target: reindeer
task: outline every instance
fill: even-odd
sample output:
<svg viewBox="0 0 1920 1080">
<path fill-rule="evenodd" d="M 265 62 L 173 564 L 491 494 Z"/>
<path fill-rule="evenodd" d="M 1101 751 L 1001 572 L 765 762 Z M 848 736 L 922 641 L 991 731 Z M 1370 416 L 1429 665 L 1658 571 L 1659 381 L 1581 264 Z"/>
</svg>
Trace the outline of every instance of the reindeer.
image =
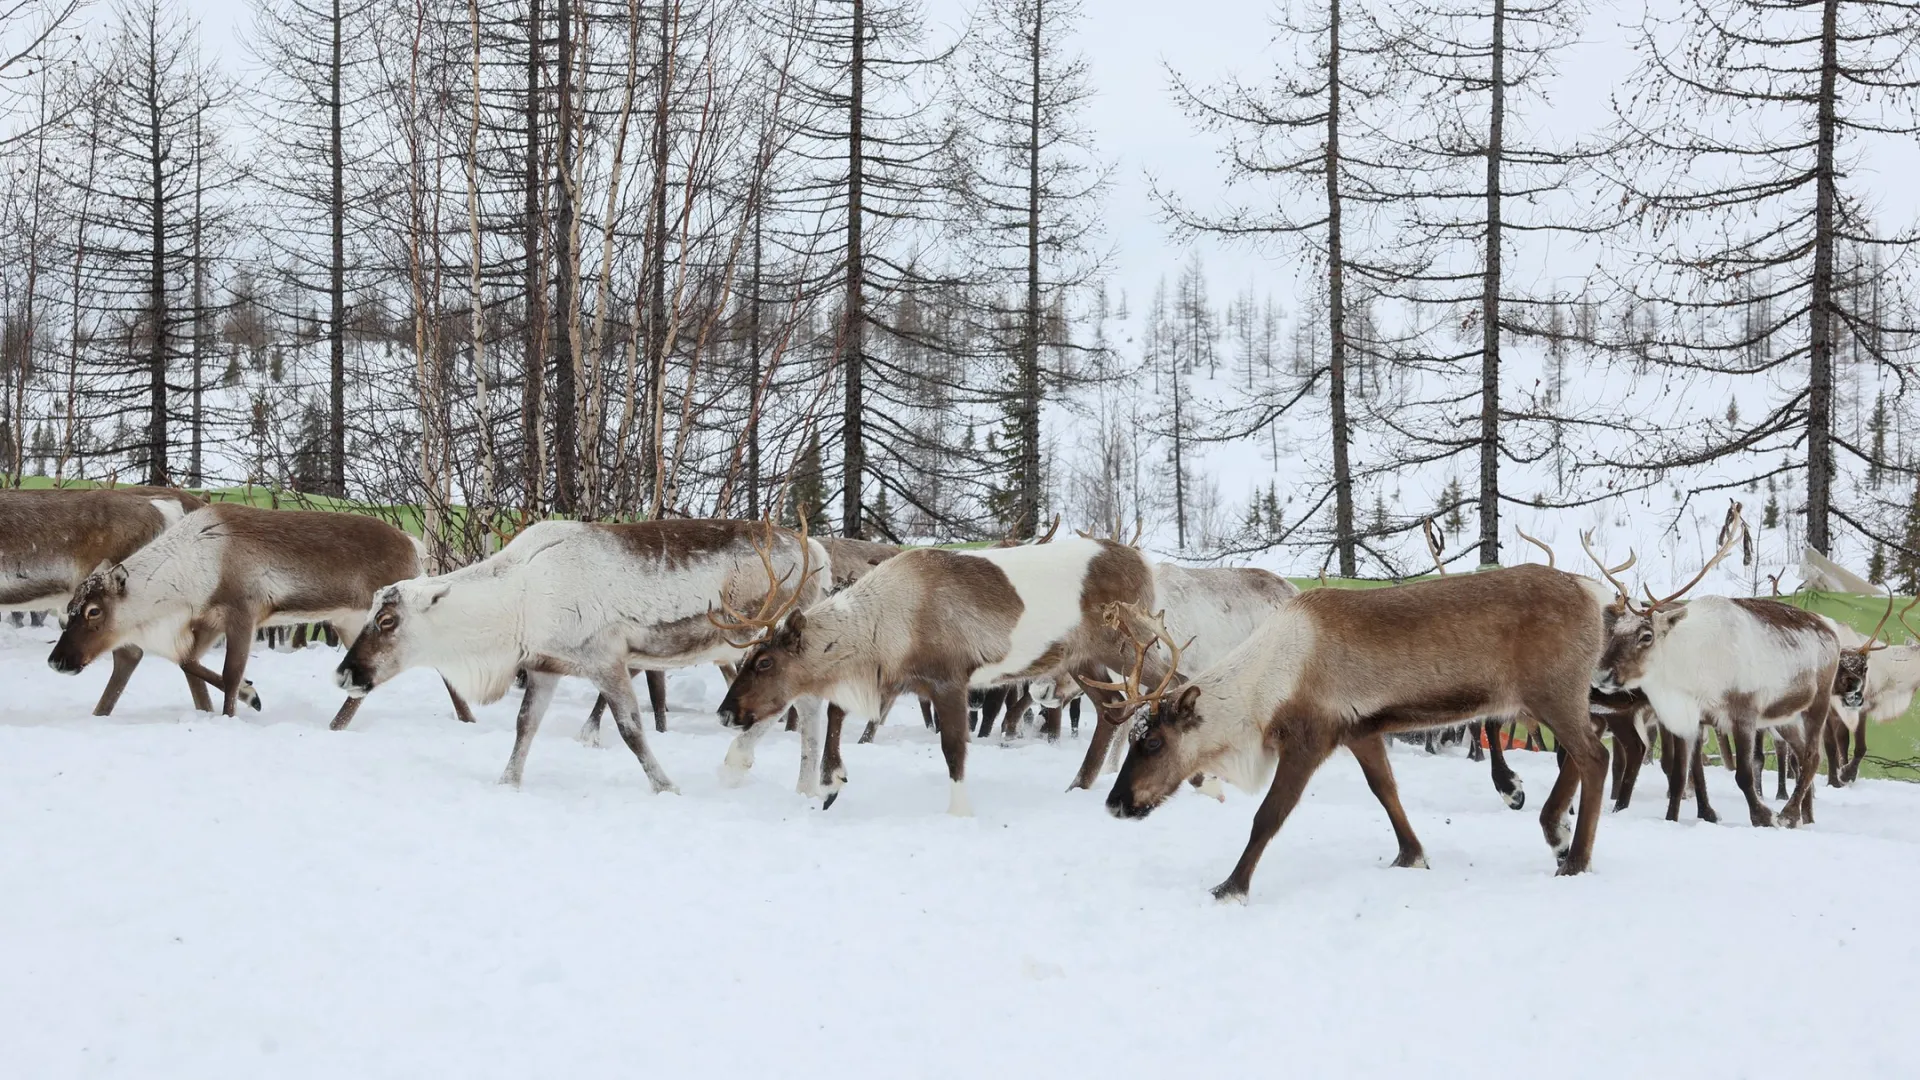
<svg viewBox="0 0 1920 1080">
<path fill-rule="evenodd" d="M 223 502 L 194 510 L 147 546 L 84 579 L 69 604 L 67 626 L 48 658 L 51 668 L 76 675 L 103 652 L 132 645 L 167 657 L 187 668 L 224 636 L 226 643 L 223 674 L 204 679 L 223 690 L 223 715 L 233 716 L 241 699 L 259 706 L 244 676 L 256 627 L 328 621 L 347 637 L 358 630 L 375 589 L 420 573 L 424 550 L 420 543 L 394 527 L 366 516 L 328 512 L 260 509 Z M 335 731 L 346 726 L 359 704 L 350 698 L 331 722 Z M 448 687 L 459 719 L 473 722 L 464 702 Z"/>
<path fill-rule="evenodd" d="M 749 727 L 785 709 L 796 698 L 815 696 L 831 700 L 823 771 L 830 806 L 847 780 L 839 755 L 839 721 L 847 713 L 874 720 L 899 693 L 915 692 L 931 698 L 950 777 L 949 814 L 970 814 L 965 787 L 968 688 L 1027 680 L 1063 668 L 1084 680 L 1127 661 L 1128 640 L 1101 621 L 1100 612 L 1112 601 L 1152 604 L 1153 576 L 1140 552 L 1122 544 L 1081 538 L 1040 545 L 966 551 L 914 548 L 888 560 L 841 593 L 777 620 L 763 620 L 764 635 L 749 651 L 719 710 L 727 725 Z"/>
<path fill-rule="evenodd" d="M 1426 857 L 1400 806 L 1384 739 L 1393 732 L 1452 726 L 1477 717 L 1525 717 L 1545 723 L 1566 751 L 1558 780 L 1541 809 L 1540 824 L 1563 875 L 1588 870 L 1607 768 L 1605 752 L 1587 717 L 1587 689 L 1605 639 L 1608 592 L 1600 583 L 1535 564 L 1371 590 L 1320 589 L 1301 594 L 1220 661 L 1173 694 L 1165 682 L 1150 692 L 1131 676 L 1117 711 L 1145 708 L 1106 807 L 1118 818 L 1144 818 L 1197 772 L 1212 773 L 1247 791 L 1272 774 L 1245 850 L 1229 877 L 1212 891 L 1217 900 L 1244 900 L 1261 853 L 1295 806 L 1312 774 L 1341 745 L 1351 750 L 1394 827 L 1400 850 L 1394 866 L 1424 867 Z M 1148 625 L 1160 641 L 1173 643 L 1163 625 L 1116 607 L 1112 619 Z M 1564 819 L 1577 791 L 1580 801 L 1577 823 L 1570 831 Z"/>
<path fill-rule="evenodd" d="M 1720 548 L 1694 578 L 1674 594 L 1639 605 L 1614 575 L 1605 574 L 1617 592 L 1606 649 L 1595 671 L 1594 688 L 1607 693 L 1633 689 L 1643 691 L 1661 725 L 1685 743 L 1669 772 L 1668 820 L 1677 820 L 1684 783 L 1684 768 L 1705 723 L 1731 732 L 1735 743 L 1736 777 L 1756 828 L 1775 825 L 1775 814 L 1760 799 L 1752 753 L 1757 732 L 1770 728 L 1791 746 L 1802 763 L 1801 775 L 1781 817 L 1790 828 L 1812 820 L 1812 777 L 1840 658 L 1836 635 L 1821 617 L 1767 598 L 1700 597 L 1681 605 L 1680 599 L 1747 537 L 1736 503 L 1723 530 Z M 1700 818 L 1714 821 L 1702 777 L 1695 777 Z M 1596 564 L 1607 570 L 1584 535 L 1581 540 Z"/>
<path fill-rule="evenodd" d="M 1906 616 L 1920 601 L 1918 597 L 1899 612 L 1898 619 L 1910 636 L 1906 644 L 1877 643 L 1880 628 L 1886 626 L 1885 614 L 1875 632 L 1862 641 L 1859 634 L 1844 624 L 1828 620 L 1842 646 L 1841 665 L 1834 686 L 1834 708 L 1824 737 L 1829 761 L 1828 786 L 1845 786 L 1855 781 L 1866 752 L 1866 721 L 1885 722 L 1906 714 L 1920 685 L 1920 637 L 1906 621 Z"/>
<path fill-rule="evenodd" d="M 374 595 L 366 622 L 336 670 L 339 685 L 358 698 L 411 666 L 434 666 L 460 693 L 487 703 L 500 699 L 522 671 L 527 685 L 517 716 L 515 744 L 500 782 L 519 787 L 530 745 L 561 676 L 588 678 L 612 708 L 616 728 L 645 771 L 654 792 L 677 791 L 646 743 L 629 674 L 633 667 L 665 669 L 738 658 L 743 645 L 736 640 L 749 624 L 820 596 L 827 557 L 815 541 L 768 523 L 685 519 L 616 524 L 546 521 L 531 525 L 494 556 L 455 572 L 393 584 Z M 736 782 L 751 765 L 753 746 L 767 729 L 763 724 L 734 740 L 722 776 Z M 814 726 L 803 725 L 802 793 L 811 793 L 818 774 Z M 754 608 L 743 615 L 735 602 Z"/>
<path fill-rule="evenodd" d="M 147 487 L 0 491 L 0 611 L 66 611 L 71 596 L 92 571 L 124 560 L 205 502 L 181 490 Z M 94 716 L 109 716 L 144 654 L 138 646 L 129 644 L 113 650 L 113 671 L 95 707 Z M 221 680 L 194 659 L 180 661 L 196 710 L 212 710 L 207 687 Z M 240 698 L 258 710 L 260 699 L 249 682 L 242 687 Z"/>
</svg>

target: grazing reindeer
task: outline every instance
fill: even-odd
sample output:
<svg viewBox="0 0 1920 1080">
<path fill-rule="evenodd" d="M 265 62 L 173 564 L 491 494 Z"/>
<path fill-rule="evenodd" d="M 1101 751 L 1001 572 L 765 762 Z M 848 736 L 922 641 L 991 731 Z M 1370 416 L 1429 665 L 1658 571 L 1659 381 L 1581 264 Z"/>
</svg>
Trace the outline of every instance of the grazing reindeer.
<svg viewBox="0 0 1920 1080">
<path fill-rule="evenodd" d="M 121 562 L 205 502 L 180 490 L 145 487 L 112 488 L 0 491 L 0 611 L 22 612 L 65 611 L 72 596 L 92 571 Z M 94 709 L 95 716 L 109 716 L 143 656 L 139 646 L 128 644 L 113 650 L 113 671 Z M 207 686 L 219 684 L 219 678 L 194 659 L 180 662 L 196 709 L 212 711 Z M 257 710 L 260 700 L 249 682 L 242 689 L 241 699 Z"/>
<path fill-rule="evenodd" d="M 1776 816 L 1760 799 L 1752 753 L 1758 731 L 1769 729 L 1791 746 L 1804 767 L 1782 815 L 1789 828 L 1812 820 L 1812 777 L 1828 715 L 1840 651 L 1834 633 L 1822 617 L 1767 598 L 1700 597 L 1683 605 L 1677 602 L 1746 536 L 1736 508 L 1730 513 L 1719 550 L 1687 585 L 1668 597 L 1637 606 L 1625 586 L 1609 575 L 1617 595 L 1605 653 L 1596 669 L 1593 687 L 1607 693 L 1636 689 L 1644 693 L 1661 724 L 1686 744 L 1669 771 L 1668 820 L 1677 820 L 1686 763 L 1705 723 L 1731 732 L 1735 743 L 1736 775 L 1756 827 L 1773 826 Z M 1695 781 L 1702 819 L 1711 819 L 1704 784 Z"/>
<path fill-rule="evenodd" d="M 500 699 L 522 671 L 527 685 L 517 719 L 515 744 L 500 782 L 519 786 L 530 745 L 561 676 L 588 678 L 611 705 L 616 728 L 645 771 L 654 792 L 676 790 L 646 744 L 629 672 L 633 667 L 666 669 L 735 658 L 741 652 L 736 637 L 745 622 L 820 595 L 826 557 L 808 537 L 758 521 L 658 520 L 624 525 L 549 520 L 531 525 L 494 556 L 451 573 L 393 584 L 373 597 L 367 621 L 337 669 L 338 682 L 357 698 L 410 667 L 433 666 L 461 693 L 487 703 Z M 743 774 L 765 725 L 738 738 L 728 753 L 728 770 Z M 818 775 L 812 724 L 803 727 L 802 791 L 809 792 Z M 739 615 L 734 602 L 758 606 L 755 615 Z"/>
<path fill-rule="evenodd" d="M 1907 614 L 1920 601 L 1918 597 L 1899 612 L 1899 621 L 1909 632 L 1909 642 L 1900 645 L 1876 644 L 1880 629 L 1861 642 L 1859 634 L 1842 623 L 1830 622 L 1843 647 L 1834 689 L 1835 707 L 1825 735 L 1829 764 L 1829 786 L 1844 786 L 1855 781 L 1866 752 L 1866 722 L 1887 722 L 1906 714 L 1920 685 L 1920 637 L 1906 621 Z M 1851 735 L 1851 755 L 1847 745 Z"/>
<path fill-rule="evenodd" d="M 950 779 L 949 813 L 970 814 L 965 788 L 968 687 L 1023 681 L 1063 668 L 1084 680 L 1125 663 L 1130 653 L 1127 639 L 1101 621 L 1100 611 L 1114 601 L 1152 604 L 1153 576 L 1140 552 L 1124 545 L 1081 538 L 1046 544 L 972 551 L 914 549 L 888 560 L 844 591 L 766 626 L 768 635 L 749 651 L 719 710 L 729 726 L 750 726 L 778 713 L 797 697 L 824 697 L 853 715 L 874 719 L 897 694 L 915 692 L 932 699 Z M 839 754 L 835 709 L 829 713 L 823 776 L 830 806 L 847 779 Z"/>
<path fill-rule="evenodd" d="M 1607 769 L 1606 754 L 1587 717 L 1587 688 L 1604 644 L 1608 590 L 1597 582 L 1534 564 L 1372 590 L 1319 589 L 1301 594 L 1240 645 L 1177 692 L 1129 690 L 1121 707 L 1146 706 L 1106 807 L 1118 818 L 1145 818 L 1196 772 L 1212 773 L 1246 791 L 1271 773 L 1272 783 L 1255 817 L 1249 842 L 1229 877 L 1212 891 L 1217 900 L 1244 900 L 1261 853 L 1295 806 L 1313 772 L 1341 745 L 1351 749 L 1393 825 L 1401 848 L 1395 866 L 1425 866 L 1424 853 L 1400 805 L 1386 750 L 1386 734 L 1450 726 L 1478 717 L 1528 717 L 1548 726 L 1566 751 L 1559 777 L 1541 810 L 1540 823 L 1563 875 L 1588 870 Z M 1580 798 L 1578 822 L 1570 831 L 1564 818 L 1577 792 Z"/>
<path fill-rule="evenodd" d="M 244 674 L 257 627 L 325 621 L 347 636 L 357 632 L 376 589 L 420 573 L 423 551 L 420 543 L 388 524 L 359 514 L 266 510 L 225 502 L 204 506 L 122 561 L 88 576 L 71 599 L 67 626 L 49 657 L 49 665 L 61 673 L 76 674 L 105 651 L 131 645 L 163 655 L 182 665 L 193 664 L 221 637 L 226 640 L 223 674 L 208 681 L 224 689 L 223 713 L 234 716 L 237 702 L 252 697 Z M 359 703 L 349 699 L 331 723 L 337 731 L 350 720 Z M 463 721 L 473 721 L 463 701 L 452 693 L 456 712 Z"/>
</svg>

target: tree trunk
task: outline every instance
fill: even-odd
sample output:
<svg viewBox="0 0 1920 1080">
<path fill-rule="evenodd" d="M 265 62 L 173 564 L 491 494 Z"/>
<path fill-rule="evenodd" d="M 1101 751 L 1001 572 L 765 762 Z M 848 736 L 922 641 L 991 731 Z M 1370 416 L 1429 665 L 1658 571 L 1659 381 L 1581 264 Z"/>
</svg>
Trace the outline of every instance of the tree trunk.
<svg viewBox="0 0 1920 1080">
<path fill-rule="evenodd" d="M 1019 441 L 1019 487 L 1014 534 L 1027 539 L 1036 535 L 1040 516 L 1041 488 L 1041 383 L 1039 357 L 1041 302 L 1040 226 L 1041 214 L 1040 168 L 1042 69 L 1042 32 L 1044 24 L 1044 0 L 1035 0 L 1029 50 L 1027 177 L 1028 182 L 1026 291 L 1020 364 Z M 1176 463 L 1180 454 L 1176 427 Z"/>
<path fill-rule="evenodd" d="M 1503 256 L 1501 167 L 1504 150 L 1504 77 L 1506 0 L 1494 0 L 1492 8 L 1490 102 L 1486 171 L 1486 226 L 1481 319 L 1482 323 L 1479 524 L 1480 565 L 1491 566 L 1499 564 L 1499 486 L 1500 300 Z"/>
<path fill-rule="evenodd" d="M 648 409 L 645 464 L 649 481 L 649 512 L 655 516 L 661 515 L 666 497 L 664 431 L 667 341 L 669 336 L 666 296 L 667 268 L 667 203 L 668 181 L 673 39 L 671 22 L 663 6 L 659 27 L 659 63 L 658 92 L 653 125 L 653 186 L 648 227 L 652 240 L 644 257 L 648 259 L 649 313 L 648 319 L 646 404 Z"/>
<path fill-rule="evenodd" d="M 1352 478 L 1349 463 L 1346 399 L 1346 369 L 1347 347 L 1345 318 L 1339 146 L 1340 118 L 1341 3 L 1335 0 L 1329 4 L 1328 94 L 1326 160 L 1330 353 L 1329 390 L 1336 522 L 1335 536 L 1340 576 L 1353 578 L 1357 573 L 1354 530 Z"/>
<path fill-rule="evenodd" d="M 864 472 L 863 400 L 864 276 L 862 238 L 864 73 L 866 26 L 864 0 L 853 0 L 848 139 L 848 200 L 845 309 L 841 343 L 844 381 L 843 424 L 843 478 L 842 535 L 852 538 L 865 538 L 861 489 Z M 803 518 L 811 508 L 801 510 Z"/>
<path fill-rule="evenodd" d="M 1809 314 L 1810 347 L 1809 352 L 1808 434 L 1807 545 L 1826 555 L 1831 549 L 1829 513 L 1831 504 L 1832 466 L 1830 444 L 1832 423 L 1834 272 L 1838 201 L 1835 159 L 1837 79 L 1839 74 L 1837 16 L 1839 0 L 1824 0 L 1821 30 L 1821 71 L 1818 104 L 1814 265 Z"/>
<path fill-rule="evenodd" d="M 151 237 L 148 308 L 151 320 L 148 354 L 149 395 L 148 466 L 146 483 L 156 486 L 169 485 L 166 375 L 170 314 L 166 293 L 166 198 L 158 78 L 157 28 L 150 23 L 147 29 L 149 54 L 146 69 L 146 89 L 150 214 Z"/>
<path fill-rule="evenodd" d="M 342 92 L 344 27 L 340 0 L 333 0 L 331 11 L 331 53 L 329 73 L 330 196 L 329 201 L 331 244 L 329 275 L 330 326 L 329 331 L 330 377 L 330 409 L 328 435 L 328 472 L 329 494 L 345 496 L 345 394 L 346 378 L 344 356 L 345 317 L 344 252 L 345 212 Z"/>
<path fill-rule="evenodd" d="M 577 511 L 578 402 L 574 349 L 574 309 L 577 272 L 574 223 L 573 159 L 574 154 L 572 0 L 556 0 L 557 134 L 554 193 L 556 198 L 554 327 L 552 345 L 555 380 L 552 406 L 554 411 L 554 510 L 566 515 Z"/>
<path fill-rule="evenodd" d="M 527 510 L 537 510 L 544 501 L 544 400 L 546 307 L 541 248 L 540 133 L 541 33 L 542 21 L 540 0 L 529 0 L 526 33 L 528 51 L 524 101 L 525 157 L 523 224 L 524 290 L 524 364 L 522 398 L 522 442 L 524 497 Z"/>
</svg>

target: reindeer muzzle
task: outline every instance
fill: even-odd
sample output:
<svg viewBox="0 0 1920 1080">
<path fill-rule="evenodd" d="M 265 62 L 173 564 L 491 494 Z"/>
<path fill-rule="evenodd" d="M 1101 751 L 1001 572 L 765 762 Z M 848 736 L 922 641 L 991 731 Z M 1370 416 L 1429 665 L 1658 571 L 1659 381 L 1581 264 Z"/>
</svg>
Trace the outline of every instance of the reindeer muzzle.
<svg viewBox="0 0 1920 1080">
<path fill-rule="evenodd" d="M 76 675 L 84 669 L 85 665 L 64 651 L 57 649 L 49 657 L 47 663 L 52 670 L 59 673 L 69 675 Z"/>
<path fill-rule="evenodd" d="M 335 680 L 337 685 L 353 697 L 363 697 L 374 688 L 372 680 L 362 668 L 351 660 L 341 662 L 336 671 Z"/>
<path fill-rule="evenodd" d="M 1864 703 L 1864 692 L 1860 688 L 1843 694 L 1841 700 L 1846 707 L 1856 709 L 1863 707 Z"/>
</svg>

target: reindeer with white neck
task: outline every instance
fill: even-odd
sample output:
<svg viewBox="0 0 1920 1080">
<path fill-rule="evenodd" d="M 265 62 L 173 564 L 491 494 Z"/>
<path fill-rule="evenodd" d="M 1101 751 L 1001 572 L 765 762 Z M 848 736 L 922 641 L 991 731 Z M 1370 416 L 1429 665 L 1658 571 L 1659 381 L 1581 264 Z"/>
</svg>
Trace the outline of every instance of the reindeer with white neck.
<svg viewBox="0 0 1920 1080">
<path fill-rule="evenodd" d="M 1722 530 L 1719 549 L 1686 586 L 1668 596 L 1639 604 L 1592 550 L 1590 537 L 1582 536 L 1583 545 L 1616 591 L 1607 646 L 1594 675 L 1594 688 L 1608 693 L 1637 689 L 1645 694 L 1660 724 L 1684 743 L 1680 763 L 1690 758 L 1705 724 L 1733 735 L 1737 780 L 1756 828 L 1775 825 L 1775 813 L 1761 801 L 1753 753 L 1758 732 L 1769 729 L 1791 747 L 1803 768 L 1780 819 L 1789 827 L 1812 822 L 1813 775 L 1841 660 L 1838 640 L 1825 618 L 1771 599 L 1704 596 L 1682 604 L 1681 599 L 1748 537 L 1735 503 Z M 1670 768 L 1668 820 L 1677 820 L 1686 769 Z M 1712 820 L 1703 783 L 1695 785 L 1702 818 Z"/>
<path fill-rule="evenodd" d="M 1909 641 L 1898 646 L 1877 639 L 1888 618 L 1884 614 L 1874 633 L 1862 640 L 1858 632 L 1840 622 L 1830 623 L 1843 646 L 1841 671 L 1836 679 L 1835 706 L 1824 736 L 1829 765 L 1828 786 L 1840 787 L 1854 783 L 1866 751 L 1866 728 L 1868 721 L 1885 723 L 1904 715 L 1912 705 L 1916 692 L 1920 692 L 1920 635 L 1905 619 L 1920 599 L 1916 598 L 1898 613 L 1898 621 L 1909 633 Z M 1859 690 L 1849 698 L 1842 686 L 1851 675 Z M 1890 596 L 1888 612 L 1892 611 L 1893 601 Z"/>
</svg>

